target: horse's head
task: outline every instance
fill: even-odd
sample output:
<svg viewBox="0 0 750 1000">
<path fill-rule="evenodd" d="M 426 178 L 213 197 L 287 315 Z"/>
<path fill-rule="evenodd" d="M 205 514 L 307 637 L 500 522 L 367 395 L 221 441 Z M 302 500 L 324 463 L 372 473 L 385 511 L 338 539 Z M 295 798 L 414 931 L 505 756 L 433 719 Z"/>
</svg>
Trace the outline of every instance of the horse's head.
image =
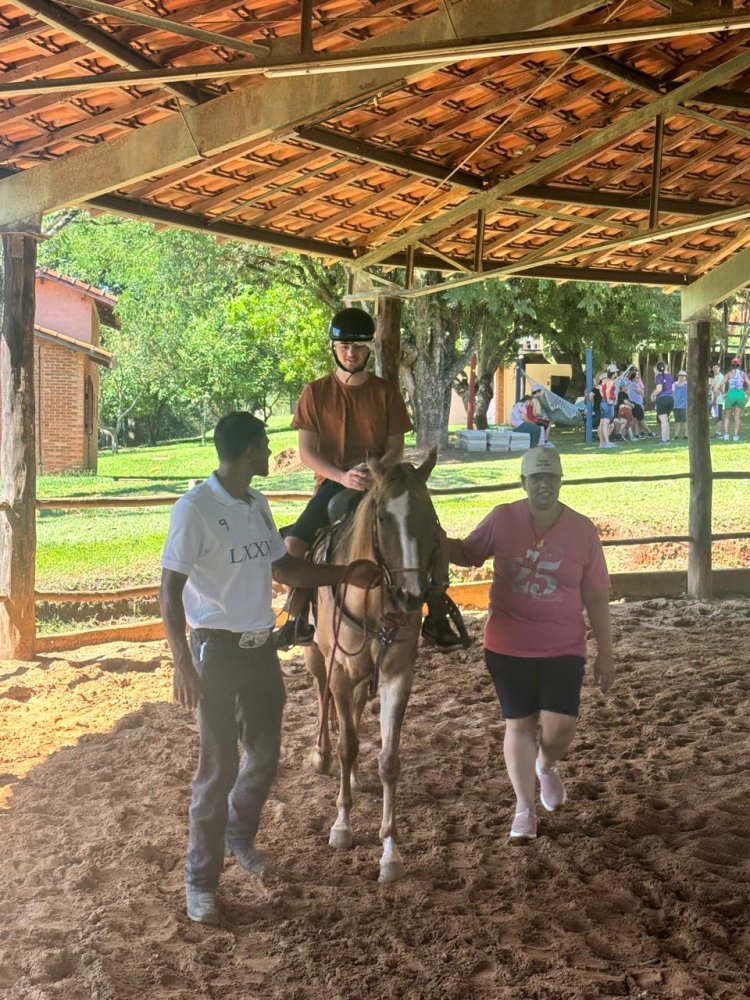
<svg viewBox="0 0 750 1000">
<path fill-rule="evenodd" d="M 424 462 L 418 467 L 405 463 L 385 468 L 378 460 L 369 460 L 368 465 L 373 477 L 371 496 L 373 523 L 372 533 L 375 556 L 384 566 L 387 572 L 388 591 L 392 600 L 405 610 L 418 610 L 424 600 L 437 550 L 437 519 L 426 484 L 436 461 L 437 451 L 433 448 Z"/>
</svg>

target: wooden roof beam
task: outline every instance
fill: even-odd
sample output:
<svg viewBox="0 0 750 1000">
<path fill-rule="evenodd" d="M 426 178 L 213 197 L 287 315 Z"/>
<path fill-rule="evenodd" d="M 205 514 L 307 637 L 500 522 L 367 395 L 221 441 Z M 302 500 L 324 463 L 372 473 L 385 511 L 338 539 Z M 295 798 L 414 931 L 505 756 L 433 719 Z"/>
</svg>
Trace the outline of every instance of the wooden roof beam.
<svg viewBox="0 0 750 1000">
<path fill-rule="evenodd" d="M 593 255 L 645 244 L 716 226 L 720 226 L 750 218 L 750 205 L 743 208 L 722 212 L 711 218 L 705 218 L 663 228 L 656 232 L 642 233 L 636 236 L 628 236 L 588 246 L 581 246 L 566 250 L 549 252 L 549 248 L 543 248 L 540 252 L 532 254 L 510 264 L 492 268 L 485 272 L 447 281 L 440 285 L 430 287 L 430 293 L 448 290 L 491 278 L 502 278 L 514 275 L 522 275 L 532 268 L 558 264 L 564 261 L 575 260 Z M 415 297 L 425 292 L 422 288 L 407 293 L 403 293 L 403 297 Z M 567 242 L 572 237 L 568 233 Z"/>
<path fill-rule="evenodd" d="M 650 21 L 642 23 L 614 22 L 605 28 L 595 25 L 568 31 L 530 31 L 477 38 L 471 35 L 436 42 L 383 48 L 358 46 L 357 54 L 326 53 L 296 61 L 289 61 L 282 55 L 263 60 L 235 62 L 119 74 L 101 74 L 103 86 L 122 86 L 192 80 L 229 78 L 256 75 L 272 78 L 327 76 L 349 73 L 401 70 L 404 77 L 422 74 L 430 69 L 464 60 L 492 59 L 505 54 L 531 54 L 564 50 L 591 44 L 614 44 L 728 30 L 737 30 L 750 26 L 750 15 L 740 12 L 721 19 Z M 161 22 L 164 30 L 179 34 L 196 33 L 205 43 L 246 51 L 258 46 L 226 35 L 219 35 L 163 18 L 155 18 L 94 0 L 65 0 L 73 5 L 107 13 L 116 12 L 124 19 L 138 19 L 138 23 Z M 2 92 L 7 96 L 19 93 L 43 92 L 64 85 L 59 81 L 37 81 L 32 84 L 7 85 Z M 85 78 L 70 78 L 65 83 L 71 91 L 92 88 L 91 79 Z M 704 99 L 711 104 L 718 96 L 706 89 Z M 750 97 L 737 93 L 736 100 L 750 104 Z M 436 16 L 437 11 L 424 17 L 424 22 Z"/>
<path fill-rule="evenodd" d="M 51 27 L 61 29 L 68 35 L 93 49 L 110 57 L 122 66 L 138 71 L 151 71 L 160 67 L 153 62 L 100 29 L 87 23 L 68 11 L 49 0 L 13 0 L 15 6 L 33 15 Z M 200 103 L 205 97 L 200 90 L 187 83 L 176 82 L 166 86 L 174 95 L 192 105 Z"/>
<path fill-rule="evenodd" d="M 296 133 L 301 140 L 372 163 L 392 168 L 442 183 L 449 181 L 453 185 L 480 192 L 485 186 L 481 178 L 467 171 L 458 170 L 454 171 L 439 164 L 425 159 L 406 155 L 387 147 L 366 143 L 355 137 L 344 135 L 329 129 L 314 126 L 298 129 Z"/>
<path fill-rule="evenodd" d="M 337 245 L 229 222 L 217 222 L 210 218 L 192 215 L 173 209 L 128 199 L 114 195 L 101 195 L 87 201 L 86 206 L 105 212 L 130 217 L 160 225 L 224 237 L 230 239 L 259 243 L 285 250 L 290 250 L 315 256 L 349 261 L 353 255 L 348 248 Z"/>
<path fill-rule="evenodd" d="M 711 307 L 727 298 L 742 287 L 750 283 L 750 247 L 737 254 L 707 274 L 692 283 L 687 289 L 683 290 L 681 311 L 683 323 L 710 316 Z"/>
<path fill-rule="evenodd" d="M 571 186 L 534 184 L 522 187 L 513 197 L 570 205 L 579 205 L 598 208 L 619 208 L 623 211 L 649 212 L 649 199 L 645 197 L 635 197 L 626 192 L 616 193 L 601 191 L 589 191 Z M 661 210 L 666 214 L 684 215 L 689 217 L 713 214 L 727 205 L 716 202 L 694 202 L 687 199 L 660 198 Z"/>
<path fill-rule="evenodd" d="M 408 243 L 427 238 L 434 232 L 473 214 L 481 208 L 492 208 L 496 202 L 528 184 L 536 182 L 556 172 L 569 167 L 591 155 L 593 151 L 600 150 L 641 129 L 659 114 L 667 114 L 689 97 L 721 82 L 739 75 L 750 67 L 750 52 L 745 51 L 679 87 L 669 94 L 663 95 L 647 105 L 631 112 L 609 125 L 595 131 L 583 139 L 564 148 L 535 164 L 527 170 L 501 181 L 487 192 L 468 198 L 460 205 L 437 218 L 360 257 L 355 266 L 367 267 L 404 248 Z"/>
<path fill-rule="evenodd" d="M 325 79 L 312 78 L 302 87 L 296 79 L 265 81 L 254 87 L 245 87 L 117 138 L 17 174 L 0 182 L 0 225 L 44 211 L 74 204 L 192 163 L 199 157 L 211 157 L 240 144 L 282 134 L 300 126 L 325 119 L 351 105 L 360 106 L 376 95 L 412 77 L 401 68 L 333 75 Z M 462 32 L 468 35 L 477 22 L 498 31 L 509 26 L 522 30 L 562 22 L 598 5 L 579 0 L 505 0 L 501 5 L 492 0 L 461 0 L 450 7 L 450 17 L 444 7 L 398 28 L 399 43 L 429 45 Z M 359 43 L 357 52 L 366 51 L 370 42 Z"/>
</svg>

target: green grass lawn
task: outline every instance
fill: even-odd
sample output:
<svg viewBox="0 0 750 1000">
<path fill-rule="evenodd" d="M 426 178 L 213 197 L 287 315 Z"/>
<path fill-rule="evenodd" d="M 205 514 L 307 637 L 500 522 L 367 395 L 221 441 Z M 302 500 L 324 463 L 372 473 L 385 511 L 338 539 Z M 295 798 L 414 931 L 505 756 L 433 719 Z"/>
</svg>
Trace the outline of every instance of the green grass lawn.
<svg viewBox="0 0 750 1000">
<path fill-rule="evenodd" d="M 37 586 L 40 591 L 113 589 L 158 582 L 159 558 L 169 520 L 169 508 L 146 508 L 40 511 L 38 521 Z M 126 450 L 115 456 L 101 452 L 98 475 L 40 477 L 38 487 L 40 497 L 141 495 L 184 492 L 189 479 L 206 477 L 217 464 L 212 444 L 181 442 Z M 646 483 L 620 483 L 563 488 L 562 500 L 596 520 L 606 537 L 634 537 L 687 533 L 688 480 Z M 584 446 L 580 431 L 555 433 L 567 478 L 592 478 L 615 475 L 661 475 L 689 470 L 686 443 L 661 446 L 653 440 L 622 445 L 610 452 Z M 440 461 L 431 478 L 432 487 L 468 486 L 518 481 L 520 457 L 516 456 L 463 454 L 452 450 Z M 520 498 L 521 490 L 496 494 L 476 494 L 435 498 L 438 514 L 449 535 L 463 536 L 497 503 Z M 717 481 L 714 486 L 714 530 L 719 531 L 746 530 L 750 520 L 750 481 Z M 668 543 L 659 546 L 607 548 L 607 558 L 612 571 L 652 568 L 683 568 L 687 546 Z M 750 414 L 743 424 L 744 441 L 738 444 L 712 441 L 712 462 L 715 470 L 750 470 Z M 265 490 L 310 490 L 313 476 L 304 470 L 275 474 L 253 484 Z M 748 542 L 715 543 L 714 552 L 716 566 L 748 565 Z M 269 438 L 274 455 L 296 445 L 296 434 L 289 429 L 289 417 L 278 417 L 271 420 Z M 302 502 L 271 503 L 278 525 L 292 522 L 302 508 Z"/>
</svg>

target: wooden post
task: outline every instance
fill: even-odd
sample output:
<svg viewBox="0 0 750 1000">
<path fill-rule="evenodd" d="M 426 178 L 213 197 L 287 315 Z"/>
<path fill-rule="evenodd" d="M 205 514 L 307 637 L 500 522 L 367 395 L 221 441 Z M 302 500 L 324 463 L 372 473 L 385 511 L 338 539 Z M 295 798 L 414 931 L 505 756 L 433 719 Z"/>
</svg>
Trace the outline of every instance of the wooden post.
<svg viewBox="0 0 750 1000">
<path fill-rule="evenodd" d="M 0 451 L 0 560 L 0 659 L 33 659 L 36 634 L 35 618 L 36 476 L 33 347 L 35 299 L 36 240 L 33 235 L 9 234 L 2 236 L 3 270 L 2 292 L 3 304 L 0 343 L 0 392 L 2 396 L 2 411 Z"/>
<path fill-rule="evenodd" d="M 709 432 L 708 385 L 711 342 L 711 320 L 698 320 L 690 325 L 688 343 L 688 410 L 687 414 L 690 476 L 689 529 L 690 538 L 688 560 L 688 594 L 693 597 L 710 598 L 712 593 L 712 556 L 711 545 L 712 523 L 712 469 Z"/>
<path fill-rule="evenodd" d="M 389 296 L 383 296 L 378 299 L 378 337 L 376 361 L 376 372 L 380 377 L 397 384 L 399 380 L 401 298 Z"/>
</svg>

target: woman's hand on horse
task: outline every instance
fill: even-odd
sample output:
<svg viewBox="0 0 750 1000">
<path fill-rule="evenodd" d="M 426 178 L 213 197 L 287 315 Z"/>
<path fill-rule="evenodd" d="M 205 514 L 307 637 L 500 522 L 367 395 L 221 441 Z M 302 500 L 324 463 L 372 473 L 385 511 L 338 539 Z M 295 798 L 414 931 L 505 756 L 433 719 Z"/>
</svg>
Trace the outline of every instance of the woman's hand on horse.
<svg viewBox="0 0 750 1000">
<path fill-rule="evenodd" d="M 365 491 L 369 489 L 372 484 L 372 478 L 370 473 L 366 466 L 359 466 L 343 472 L 339 481 L 346 488 L 354 489 L 360 491 Z"/>
<path fill-rule="evenodd" d="M 358 560 L 347 567 L 345 572 L 346 582 L 351 585 L 363 589 L 367 589 L 379 585 L 382 580 L 382 568 L 375 563 L 369 560 Z"/>
</svg>

